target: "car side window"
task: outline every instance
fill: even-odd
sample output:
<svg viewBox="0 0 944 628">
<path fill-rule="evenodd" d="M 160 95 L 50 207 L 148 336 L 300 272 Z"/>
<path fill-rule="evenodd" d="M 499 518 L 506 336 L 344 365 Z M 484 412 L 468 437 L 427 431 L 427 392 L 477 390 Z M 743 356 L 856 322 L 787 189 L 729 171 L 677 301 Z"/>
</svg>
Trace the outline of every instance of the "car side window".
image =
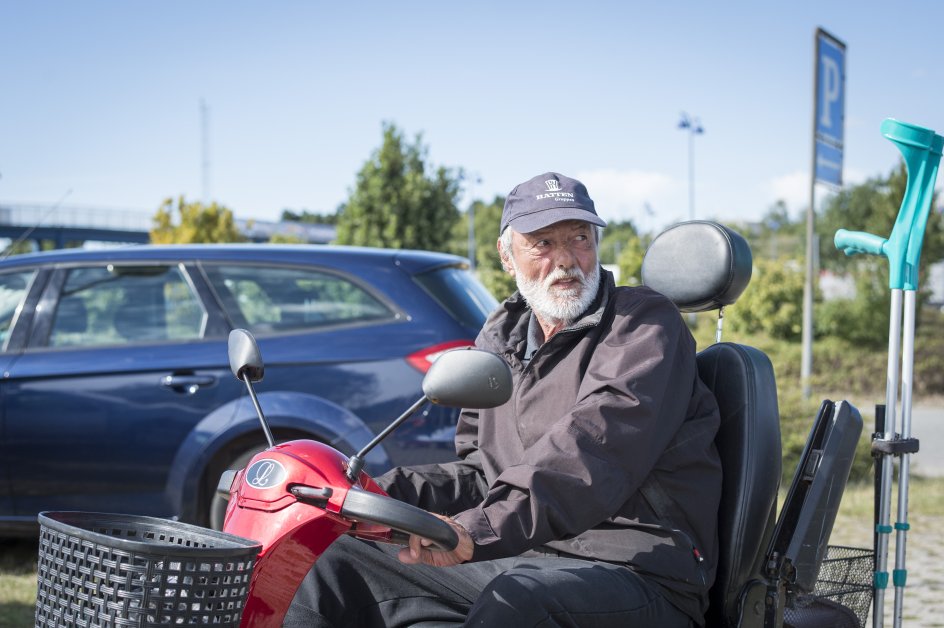
<svg viewBox="0 0 944 628">
<path fill-rule="evenodd" d="M 7 273 L 0 275 L 0 345 L 5 352 L 10 331 L 19 312 L 30 285 L 36 273 L 35 271 L 26 271 Z"/>
<path fill-rule="evenodd" d="M 205 324 L 206 315 L 201 304 L 178 266 L 126 266 L 110 265 L 69 269 L 59 300 L 52 325 L 48 344 L 52 347 L 64 347 L 130 344 L 134 343 L 183 341 L 200 338 Z"/>
<path fill-rule="evenodd" d="M 259 333 L 305 329 L 339 324 L 393 319 L 396 315 L 391 309 L 358 285 L 343 277 L 329 273 L 297 268 L 230 265 L 207 265 L 204 270 L 234 324 L 248 327 L 251 332 Z"/>
</svg>

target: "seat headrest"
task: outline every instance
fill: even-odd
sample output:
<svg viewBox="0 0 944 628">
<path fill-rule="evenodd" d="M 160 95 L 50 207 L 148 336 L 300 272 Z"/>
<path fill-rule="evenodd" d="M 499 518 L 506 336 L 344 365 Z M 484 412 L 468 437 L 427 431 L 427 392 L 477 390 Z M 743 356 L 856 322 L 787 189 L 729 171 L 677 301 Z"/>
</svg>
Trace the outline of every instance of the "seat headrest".
<svg viewBox="0 0 944 628">
<path fill-rule="evenodd" d="M 718 223 L 710 221 L 690 221 L 671 226 L 655 238 L 645 254 L 641 271 L 643 283 L 668 297 L 684 312 L 698 312 L 712 310 L 734 303 L 749 283 L 752 272 L 752 254 L 746 240 L 736 232 Z"/>
</svg>

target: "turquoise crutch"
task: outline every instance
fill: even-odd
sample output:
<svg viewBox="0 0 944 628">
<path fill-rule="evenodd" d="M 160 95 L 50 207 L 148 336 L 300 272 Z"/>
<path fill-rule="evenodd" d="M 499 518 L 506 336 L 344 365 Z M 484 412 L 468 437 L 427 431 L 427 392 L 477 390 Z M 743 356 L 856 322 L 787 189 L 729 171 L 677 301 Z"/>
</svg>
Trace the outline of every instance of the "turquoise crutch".
<svg viewBox="0 0 944 628">
<path fill-rule="evenodd" d="M 876 525 L 873 626 L 880 628 L 884 621 L 884 596 L 888 581 L 887 560 L 889 538 L 893 463 L 888 456 L 900 456 L 895 568 L 893 574 L 895 592 L 894 627 L 901 627 L 906 570 L 905 558 L 908 512 L 908 484 L 910 455 L 918 450 L 918 441 L 911 438 L 911 414 L 913 379 L 915 319 L 919 261 L 938 169 L 944 146 L 944 137 L 926 128 L 886 118 L 881 125 L 881 133 L 897 146 L 905 159 L 908 175 L 907 186 L 893 230 L 887 239 L 869 233 L 838 230 L 835 235 L 835 246 L 849 255 L 860 253 L 886 256 L 889 261 L 891 304 L 886 395 L 886 426 L 883 438 L 874 440 L 872 445 L 881 478 L 879 508 Z M 901 373 L 901 408 L 902 426 L 900 434 L 896 433 L 896 411 L 899 387 L 899 366 Z"/>
</svg>

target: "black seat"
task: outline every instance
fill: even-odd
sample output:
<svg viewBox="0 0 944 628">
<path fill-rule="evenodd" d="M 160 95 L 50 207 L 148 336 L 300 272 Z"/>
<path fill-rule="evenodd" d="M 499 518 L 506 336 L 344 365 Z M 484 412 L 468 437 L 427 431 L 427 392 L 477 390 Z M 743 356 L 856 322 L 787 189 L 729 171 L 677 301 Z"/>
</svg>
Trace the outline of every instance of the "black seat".
<svg viewBox="0 0 944 628">
<path fill-rule="evenodd" d="M 719 556 L 716 578 L 710 593 L 710 605 L 707 626 L 728 627 L 754 624 L 755 620 L 763 621 L 765 588 L 762 581 L 765 553 L 775 525 L 777 497 L 781 474 L 781 447 L 776 382 L 770 361 L 764 353 L 749 346 L 719 342 L 701 351 L 697 357 L 700 377 L 716 396 L 722 421 L 715 441 L 722 461 L 723 484 L 719 515 Z M 750 248 L 739 234 L 717 223 L 706 221 L 691 221 L 670 227 L 655 239 L 646 253 L 642 268 L 643 283 L 670 297 L 683 312 L 698 312 L 722 308 L 734 302 L 750 281 L 752 262 Z"/>
<path fill-rule="evenodd" d="M 770 360 L 757 348 L 731 343 L 717 343 L 700 352 L 697 358 L 700 377 L 716 396 L 722 421 L 715 441 L 722 461 L 723 477 L 722 497 L 719 512 L 719 541 L 720 553 L 715 583 L 710 593 L 708 625 L 730 627 L 741 625 L 745 613 L 762 620 L 765 587 L 761 579 L 767 547 L 773 533 L 776 516 L 777 496 L 781 475 L 781 449 L 776 384 Z"/>
</svg>

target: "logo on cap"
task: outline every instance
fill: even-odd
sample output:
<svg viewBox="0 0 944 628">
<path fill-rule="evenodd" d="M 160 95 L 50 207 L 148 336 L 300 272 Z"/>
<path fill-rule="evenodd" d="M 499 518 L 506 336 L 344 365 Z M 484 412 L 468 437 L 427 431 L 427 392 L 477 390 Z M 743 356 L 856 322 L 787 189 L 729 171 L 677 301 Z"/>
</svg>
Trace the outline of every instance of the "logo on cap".
<svg viewBox="0 0 944 628">
<path fill-rule="evenodd" d="M 558 180 L 553 179 L 551 180 L 546 180 L 545 183 L 548 191 L 552 192 L 556 191 L 560 191 L 560 185 Z"/>
</svg>

